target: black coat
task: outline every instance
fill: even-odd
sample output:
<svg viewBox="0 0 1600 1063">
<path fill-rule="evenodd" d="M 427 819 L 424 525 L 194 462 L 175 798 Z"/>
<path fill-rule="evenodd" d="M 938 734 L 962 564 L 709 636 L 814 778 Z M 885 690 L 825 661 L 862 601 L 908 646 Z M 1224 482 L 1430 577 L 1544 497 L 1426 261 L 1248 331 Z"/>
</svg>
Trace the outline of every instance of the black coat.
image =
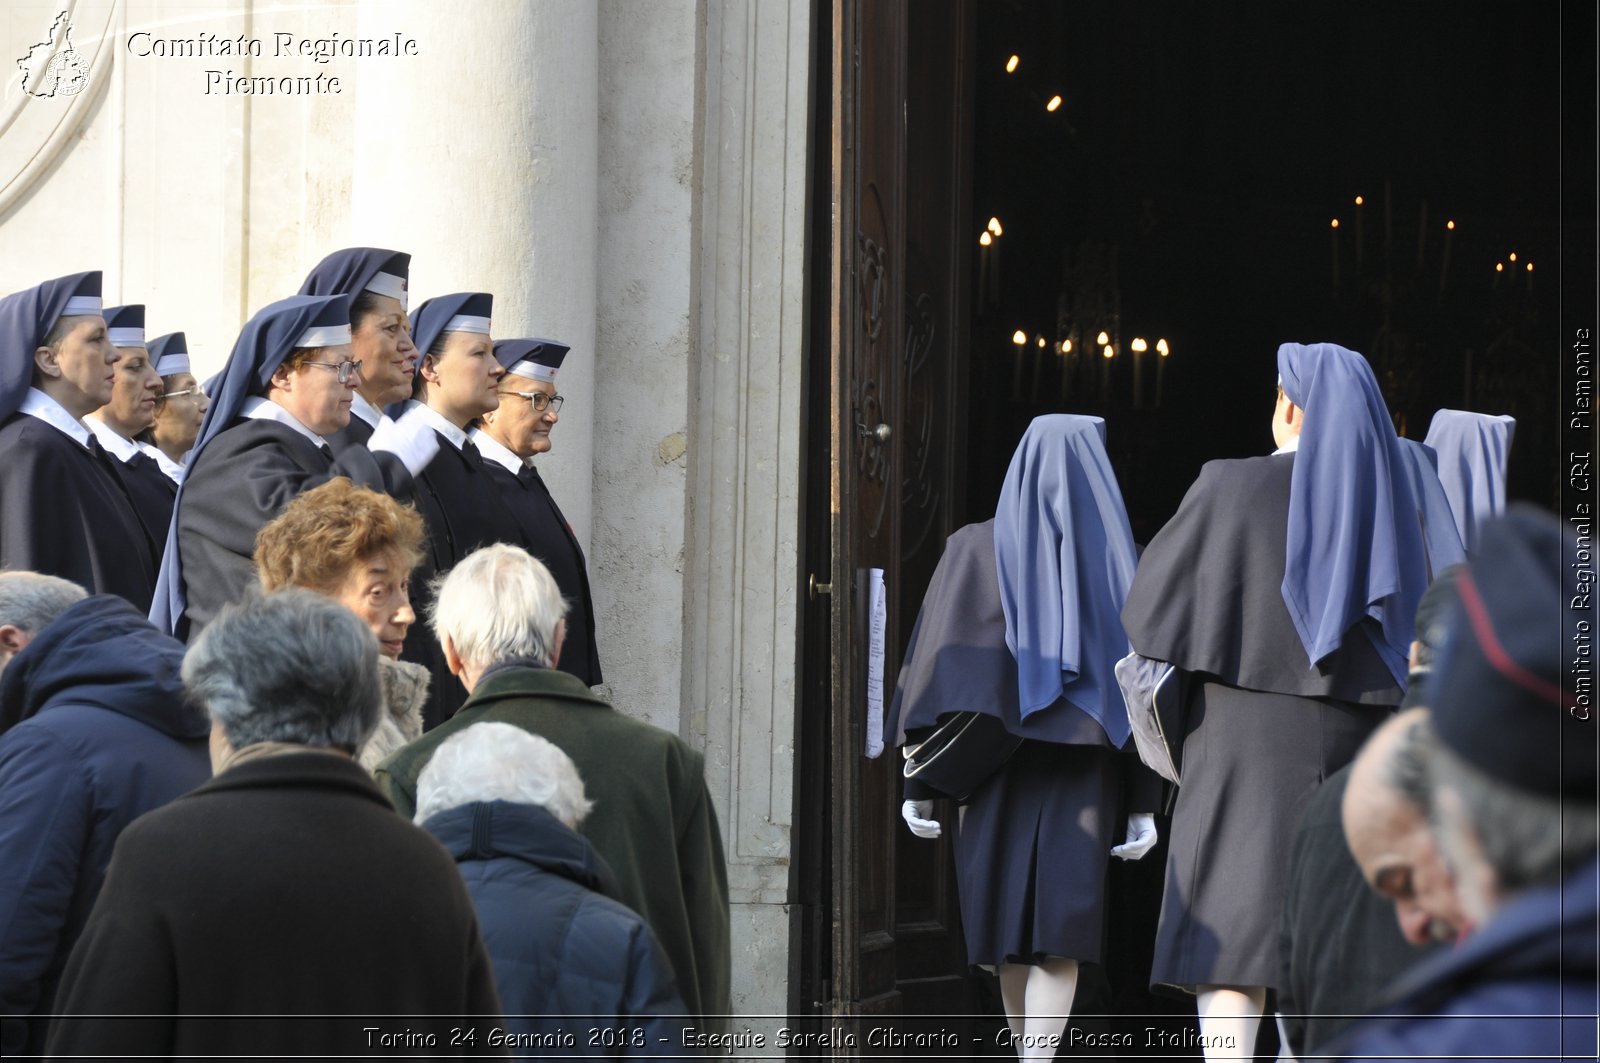
<svg viewBox="0 0 1600 1063">
<path fill-rule="evenodd" d="M 393 455 L 377 455 L 360 446 L 349 447 L 336 458 L 287 425 L 261 417 L 239 421 L 207 444 L 186 474 L 177 505 L 176 523 L 186 604 L 187 637 L 191 638 L 226 605 L 239 600 L 255 578 L 253 559 L 257 532 L 298 495 L 342 475 L 355 483 L 406 500 L 412 488 L 411 477 Z"/>
<path fill-rule="evenodd" d="M 164 550 L 175 502 L 178 485 L 162 471 L 155 459 L 142 452 L 125 461 L 115 461 L 115 470 L 139 518 L 151 540 L 156 557 L 160 557 Z"/>
<path fill-rule="evenodd" d="M 435 1035 L 430 1056 L 483 1048 L 501 1010 L 469 897 L 452 860 L 430 836 L 399 817 L 355 761 L 336 754 L 308 750 L 244 762 L 129 827 L 119 841 L 99 900 L 62 979 L 48 1050 L 58 1055 L 367 1055 L 375 1050 L 363 1028 Z M 451 1029 L 476 1028 L 474 1043 L 450 1045 Z M 156 1018 L 95 1019 L 88 1015 L 136 1015 Z"/>
<path fill-rule="evenodd" d="M 547 1037 L 567 1032 L 577 1040 L 561 1052 L 578 1055 L 663 1057 L 679 1040 L 685 1009 L 674 983 L 672 967 L 651 930 L 635 912 L 601 893 L 604 864 L 589 842 L 540 807 L 499 801 L 455 807 L 431 817 L 425 825 L 456 859 L 475 907 L 507 1016 L 506 1029 L 514 1034 Z M 610 1031 L 598 1040 L 589 1036 L 594 1029 Z"/>
<path fill-rule="evenodd" d="M 0 1049 L 7 1057 L 43 1052 L 46 1024 L 40 1016 L 49 1015 L 59 977 L 99 892 L 118 835 L 132 820 L 196 787 L 211 775 L 208 751 L 209 720 L 185 702 L 180 676 L 183 645 L 156 630 L 129 602 L 110 596 L 96 596 L 74 605 L 44 629 L 0 672 L 0 1015 Z"/>
<path fill-rule="evenodd" d="M 490 459 L 483 463 L 505 506 L 520 527 L 525 548 L 547 566 L 568 605 L 566 638 L 558 665 L 559 670 L 572 674 L 591 687 L 603 682 L 595 634 L 594 609 L 584 554 L 573 530 L 536 470 L 529 464 L 517 475 Z"/>
<path fill-rule="evenodd" d="M 115 594 L 148 611 L 153 598 L 159 557 L 114 469 L 115 460 L 102 451 L 98 457 L 73 438 L 37 417 L 19 412 L 0 424 L 0 568 L 45 573 L 76 582 L 92 593 Z"/>
</svg>

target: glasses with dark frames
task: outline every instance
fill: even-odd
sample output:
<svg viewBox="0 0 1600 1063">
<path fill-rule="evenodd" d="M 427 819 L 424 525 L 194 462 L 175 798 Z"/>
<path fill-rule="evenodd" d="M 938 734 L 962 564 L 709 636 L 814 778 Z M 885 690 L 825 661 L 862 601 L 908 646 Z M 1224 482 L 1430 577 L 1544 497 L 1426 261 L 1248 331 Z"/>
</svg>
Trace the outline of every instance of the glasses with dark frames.
<svg viewBox="0 0 1600 1063">
<path fill-rule="evenodd" d="M 336 371 L 338 383 L 342 385 L 348 384 L 350 380 L 359 370 L 362 364 L 360 360 L 347 360 L 337 363 L 329 363 L 310 361 L 301 364 L 326 368 Z"/>
</svg>

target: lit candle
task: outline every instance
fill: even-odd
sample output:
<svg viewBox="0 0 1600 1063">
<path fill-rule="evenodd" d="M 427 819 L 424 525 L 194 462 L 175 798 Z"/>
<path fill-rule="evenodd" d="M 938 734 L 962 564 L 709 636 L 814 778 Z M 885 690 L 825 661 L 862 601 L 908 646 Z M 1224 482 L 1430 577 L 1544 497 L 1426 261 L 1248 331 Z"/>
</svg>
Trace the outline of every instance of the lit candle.
<svg viewBox="0 0 1600 1063">
<path fill-rule="evenodd" d="M 1045 360 L 1045 349 L 1048 343 L 1041 333 L 1037 338 L 1033 356 L 1034 360 L 1030 398 L 1037 402 L 1039 391 L 1043 364 Z"/>
<path fill-rule="evenodd" d="M 980 251 L 978 295 L 978 314 L 982 314 L 987 293 L 987 286 L 990 249 L 992 242 L 991 234 L 986 230 L 979 236 Z"/>
<path fill-rule="evenodd" d="M 1013 335 L 1012 339 L 1015 349 L 1015 357 L 1013 383 L 1013 398 L 1021 398 L 1021 391 L 1022 367 L 1025 347 L 1027 343 L 1027 336 L 1025 332 L 1019 329 Z"/>
<path fill-rule="evenodd" d="M 1158 354 L 1156 388 L 1156 408 L 1160 407 L 1162 399 L 1165 367 L 1170 350 L 1166 340 L 1162 338 L 1157 341 L 1156 349 Z"/>
<path fill-rule="evenodd" d="M 1358 194 L 1354 199 L 1356 224 L 1356 257 L 1357 273 L 1358 279 L 1363 271 L 1364 253 L 1364 230 L 1362 205 L 1364 205 L 1364 198 Z"/>
<path fill-rule="evenodd" d="M 1136 410 L 1142 406 L 1142 355 L 1147 349 L 1146 341 L 1141 337 L 1135 337 L 1129 345 L 1133 356 L 1133 406 Z"/>
<path fill-rule="evenodd" d="M 1527 290 L 1527 294 L 1531 296 L 1533 291 L 1533 262 L 1528 262 L 1525 267 Z"/>
<path fill-rule="evenodd" d="M 1067 400 L 1069 392 L 1069 383 L 1073 362 L 1072 358 L 1073 346 L 1072 340 L 1069 338 L 1061 342 L 1061 373 L 1060 396 L 1062 400 Z"/>
<path fill-rule="evenodd" d="M 1114 354 L 1114 348 L 1108 344 L 1102 348 L 1102 369 L 1100 393 L 1102 403 L 1109 405 L 1111 393 L 1111 364 Z"/>
<path fill-rule="evenodd" d="M 1451 236 L 1455 228 L 1454 220 L 1448 220 L 1446 226 L 1446 232 L 1443 249 L 1440 282 L 1440 295 L 1445 291 L 1450 258 L 1451 242 Z"/>
<path fill-rule="evenodd" d="M 1333 287 L 1336 293 L 1339 286 L 1339 254 L 1338 241 L 1340 222 L 1338 218 L 1332 218 L 1331 223 L 1332 275 Z"/>
</svg>

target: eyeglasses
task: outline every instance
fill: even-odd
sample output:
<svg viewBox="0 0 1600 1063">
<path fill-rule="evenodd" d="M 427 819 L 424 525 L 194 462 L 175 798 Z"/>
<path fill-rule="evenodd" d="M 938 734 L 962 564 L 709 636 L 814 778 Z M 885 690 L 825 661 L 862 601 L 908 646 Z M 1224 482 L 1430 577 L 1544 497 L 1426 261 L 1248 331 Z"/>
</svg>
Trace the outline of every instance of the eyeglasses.
<svg viewBox="0 0 1600 1063">
<path fill-rule="evenodd" d="M 157 400 L 163 400 L 193 395 L 204 395 L 205 393 L 199 385 L 193 387 L 165 392 L 157 396 Z"/>
<path fill-rule="evenodd" d="M 348 384 L 352 377 L 357 374 L 362 364 L 361 360 L 347 360 L 337 363 L 328 363 L 308 361 L 301 364 L 326 368 L 336 371 L 338 383 L 342 385 Z"/>
<path fill-rule="evenodd" d="M 522 397 L 529 401 L 534 412 L 541 413 L 548 409 L 552 412 L 559 412 L 564 402 L 564 397 L 558 394 L 550 394 L 539 392 L 510 391 L 503 393 Z"/>
</svg>

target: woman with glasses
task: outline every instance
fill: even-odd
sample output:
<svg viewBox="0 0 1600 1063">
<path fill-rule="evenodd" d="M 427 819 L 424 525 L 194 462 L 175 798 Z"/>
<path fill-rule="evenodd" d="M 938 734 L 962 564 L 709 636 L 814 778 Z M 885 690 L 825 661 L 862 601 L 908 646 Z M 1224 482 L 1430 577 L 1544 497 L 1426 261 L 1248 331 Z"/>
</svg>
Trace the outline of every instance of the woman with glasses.
<svg viewBox="0 0 1600 1063">
<path fill-rule="evenodd" d="M 398 430 L 427 432 L 437 442 L 438 456 L 417 479 L 416 504 L 426 523 L 430 548 L 415 582 L 420 589 L 418 612 L 428 616 L 431 599 L 428 575 L 447 571 L 478 547 L 498 542 L 521 544 L 521 531 L 501 501 L 476 445 L 467 436 L 472 422 L 501 405 L 497 385 L 506 372 L 495 358 L 490 331 L 493 298 L 489 293 L 456 293 L 423 301 L 411 315 L 411 332 L 420 357 L 412 397 L 395 423 Z M 406 640 L 404 659 L 428 666 L 433 676 L 431 699 L 424 713 L 428 729 L 452 715 L 465 699 L 465 691 L 449 670 L 434 634 L 423 625 L 414 625 Z"/>
<path fill-rule="evenodd" d="M 564 400 L 556 391 L 555 376 L 570 347 L 545 339 L 512 339 L 494 344 L 495 358 L 507 371 L 498 384 L 500 407 L 484 414 L 468 435 L 479 450 L 500 497 L 521 528 L 526 549 L 546 564 L 569 606 L 566 637 L 557 666 L 592 687 L 602 682 L 589 581 L 583 551 L 572 529 L 535 468 L 532 458 L 551 449 L 550 435 Z"/>
<path fill-rule="evenodd" d="M 154 422 L 140 437 L 142 447 L 174 484 L 182 482 L 187 456 L 194 446 L 209 400 L 193 375 L 183 332 L 174 332 L 150 341 L 147 348 L 150 359 L 162 381 L 162 389 L 157 398 Z"/>
<path fill-rule="evenodd" d="M 151 619 L 181 637 L 193 637 L 224 605 L 240 600 L 254 578 L 253 554 L 257 532 L 299 494 L 339 476 L 404 499 L 411 492 L 412 478 L 433 454 L 413 449 L 380 463 L 372 453 L 380 447 L 351 446 L 335 457 L 325 438 L 347 425 L 360 365 L 352 359 L 348 297 L 342 295 L 322 297 L 296 296 L 270 305 L 252 318 L 238 337 L 203 421 L 178 498 Z"/>
</svg>

